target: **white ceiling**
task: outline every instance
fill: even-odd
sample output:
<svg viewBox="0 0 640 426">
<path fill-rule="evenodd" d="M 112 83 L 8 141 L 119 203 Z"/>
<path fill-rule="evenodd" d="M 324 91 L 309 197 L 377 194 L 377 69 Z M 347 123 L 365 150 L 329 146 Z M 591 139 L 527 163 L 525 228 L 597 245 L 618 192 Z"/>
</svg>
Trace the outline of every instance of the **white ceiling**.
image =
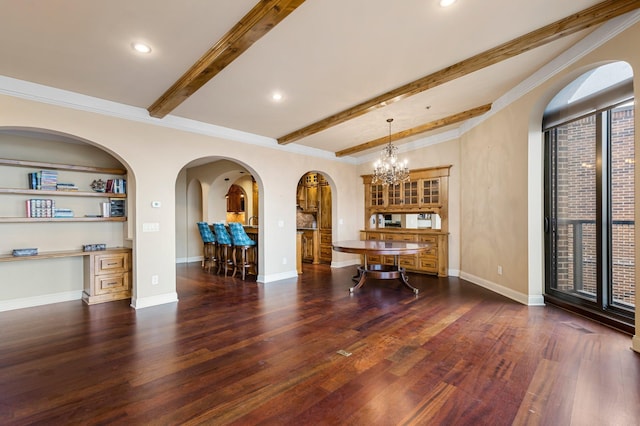
<svg viewBox="0 0 640 426">
<path fill-rule="evenodd" d="M 441 8 L 436 0 L 308 0 L 170 114 L 274 139 L 541 27 L 597 4 L 600 0 L 459 0 L 450 8 Z M 256 4 L 257 0 L 0 0 L 0 75 L 146 109 Z M 394 133 L 494 101 L 588 34 L 585 30 L 448 83 L 295 142 L 300 146 L 335 152 L 388 134 L 386 119 L 392 116 Z M 136 54 L 129 45 L 136 40 L 150 44 L 153 50 L 149 55 Z M 270 97 L 275 90 L 283 92 L 284 99 L 276 104 Z"/>
</svg>

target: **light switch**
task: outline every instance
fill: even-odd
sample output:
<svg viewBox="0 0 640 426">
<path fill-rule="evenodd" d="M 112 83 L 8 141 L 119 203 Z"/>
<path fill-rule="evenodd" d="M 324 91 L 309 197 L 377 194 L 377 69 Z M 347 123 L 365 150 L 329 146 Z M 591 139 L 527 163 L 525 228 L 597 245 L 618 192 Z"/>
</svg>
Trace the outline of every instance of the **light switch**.
<svg viewBox="0 0 640 426">
<path fill-rule="evenodd" d="M 143 232 L 158 232 L 159 230 L 159 223 L 143 223 Z"/>
</svg>

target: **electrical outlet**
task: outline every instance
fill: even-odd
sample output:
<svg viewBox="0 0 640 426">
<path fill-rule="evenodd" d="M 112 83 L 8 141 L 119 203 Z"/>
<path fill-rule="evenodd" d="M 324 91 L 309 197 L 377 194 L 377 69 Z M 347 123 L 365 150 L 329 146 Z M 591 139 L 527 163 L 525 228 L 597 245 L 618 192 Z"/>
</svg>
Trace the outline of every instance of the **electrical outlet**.
<svg viewBox="0 0 640 426">
<path fill-rule="evenodd" d="M 287 259 L 288 258 L 284 257 L 282 259 L 282 264 L 285 265 L 287 264 Z"/>
<path fill-rule="evenodd" d="M 503 269 L 501 265 L 498 265 L 497 270 L 498 275 L 502 275 L 503 273 Z"/>
<path fill-rule="evenodd" d="M 154 275 L 151 277 L 151 281 L 152 285 L 158 285 L 159 281 L 159 279 L 158 275 Z"/>
</svg>

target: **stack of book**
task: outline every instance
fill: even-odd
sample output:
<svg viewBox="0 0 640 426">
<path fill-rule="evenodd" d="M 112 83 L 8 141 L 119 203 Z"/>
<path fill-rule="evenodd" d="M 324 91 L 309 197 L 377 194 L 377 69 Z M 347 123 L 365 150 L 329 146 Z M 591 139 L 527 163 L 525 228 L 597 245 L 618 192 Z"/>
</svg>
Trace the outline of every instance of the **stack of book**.
<svg viewBox="0 0 640 426">
<path fill-rule="evenodd" d="M 55 201 L 51 199 L 30 199 L 26 201 L 26 217 L 33 218 L 49 218 L 54 217 L 55 205 Z"/>
<path fill-rule="evenodd" d="M 79 189 L 75 184 L 71 183 L 57 183 L 56 186 L 56 190 L 59 191 L 78 191 Z"/>
<path fill-rule="evenodd" d="M 54 217 L 57 218 L 73 218 L 74 214 L 72 210 L 70 209 L 55 209 L 54 212 Z"/>
<path fill-rule="evenodd" d="M 39 173 L 41 173 L 41 185 L 40 189 L 42 190 L 55 191 L 57 184 L 57 171 L 49 170 L 43 170 Z"/>
<path fill-rule="evenodd" d="M 57 171 L 49 170 L 42 170 L 38 172 L 33 172 L 28 174 L 29 189 L 46 190 L 55 191 L 57 184 Z"/>
<path fill-rule="evenodd" d="M 109 193 L 120 193 L 125 194 L 126 192 L 126 180 L 124 179 L 108 179 L 106 185 L 106 192 Z"/>
</svg>

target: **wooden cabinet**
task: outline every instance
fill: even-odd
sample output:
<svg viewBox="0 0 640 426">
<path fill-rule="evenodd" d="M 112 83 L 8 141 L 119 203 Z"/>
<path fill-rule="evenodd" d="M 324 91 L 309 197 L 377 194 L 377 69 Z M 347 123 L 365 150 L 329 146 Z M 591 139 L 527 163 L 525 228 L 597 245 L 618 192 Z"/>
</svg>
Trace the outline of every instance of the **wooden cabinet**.
<svg viewBox="0 0 640 426">
<path fill-rule="evenodd" d="M 302 246 L 302 262 L 312 263 L 316 264 L 319 263 L 319 251 L 318 230 L 312 229 L 306 229 L 302 231 L 302 235 L 301 240 Z"/>
<path fill-rule="evenodd" d="M 297 203 L 304 212 L 317 212 L 319 204 L 318 183 L 318 173 L 306 173 L 299 182 L 297 193 Z"/>
<path fill-rule="evenodd" d="M 239 186 L 234 184 L 230 186 L 230 187 L 226 195 L 227 208 L 227 212 L 239 213 L 245 211 L 245 195 L 243 189 Z"/>
<path fill-rule="evenodd" d="M 331 263 L 332 257 L 332 229 L 320 229 L 319 234 L 320 239 L 319 246 L 319 261 L 322 263 Z"/>
<path fill-rule="evenodd" d="M 328 183 L 322 176 L 318 185 L 319 193 L 319 199 L 318 220 L 320 241 L 319 244 L 319 261 L 322 263 L 331 263 L 332 259 L 332 214 L 331 210 L 332 206 L 332 202 L 331 189 Z"/>
<path fill-rule="evenodd" d="M 432 247 L 428 252 L 409 256 L 399 256 L 398 263 L 409 271 L 437 274 L 441 276 L 448 276 L 448 181 L 451 165 L 439 167 L 411 170 L 409 181 L 396 185 L 372 184 L 372 175 L 362 176 L 365 187 L 365 201 L 364 222 L 367 226 L 360 238 L 372 240 L 411 241 L 431 243 Z M 407 215 L 426 214 L 438 214 L 440 229 L 414 228 L 383 228 L 377 218 L 379 214 L 403 214 Z M 393 264 L 393 256 L 370 256 L 369 261 L 373 263 Z"/>
<path fill-rule="evenodd" d="M 448 204 L 448 180 L 451 165 L 432 168 L 410 170 L 410 180 L 397 185 L 381 185 L 372 183 L 373 175 L 362 175 L 365 188 L 365 223 L 369 223 L 370 216 L 374 214 L 395 213 L 437 213 L 441 218 L 443 228 L 446 224 Z"/>
<path fill-rule="evenodd" d="M 84 289 L 82 298 L 85 303 L 92 304 L 124 299 L 131 297 L 131 250 L 127 249 L 109 249 L 111 250 L 92 252 L 84 258 Z"/>
<path fill-rule="evenodd" d="M 363 231 L 360 239 L 368 240 L 404 241 L 411 242 L 425 242 L 431 244 L 431 248 L 426 252 L 415 255 L 406 255 L 398 257 L 398 262 L 400 266 L 404 267 L 409 271 L 432 274 L 436 274 L 443 277 L 448 275 L 448 234 L 437 232 L 409 229 L 400 229 L 396 230 L 388 230 L 383 232 L 375 231 Z M 394 256 L 384 256 L 368 256 L 368 262 L 390 265 L 393 265 L 394 260 Z"/>
<path fill-rule="evenodd" d="M 42 170 L 63 171 L 77 179 L 77 173 L 98 175 L 107 180 L 111 178 L 120 178 L 127 173 L 125 169 L 105 168 L 9 159 L 0 158 L 0 166 L 20 168 L 23 172 L 10 174 L 5 172 L 3 181 L 4 187 L 0 187 L 0 195 L 6 195 L 8 200 L 3 203 L 2 213 L 0 213 L 0 223 L 57 222 L 92 222 L 99 221 L 122 222 L 126 221 L 126 215 L 119 216 L 103 217 L 102 212 L 99 208 L 101 202 L 109 203 L 113 200 L 118 200 L 121 204 L 126 198 L 126 193 L 98 192 L 92 191 L 87 187 L 73 187 L 73 190 L 56 190 L 28 189 L 28 178 L 29 172 L 33 173 Z M 53 209 L 38 217 L 29 217 L 28 210 L 32 207 L 26 205 L 30 199 L 39 200 L 51 200 L 57 210 L 59 210 L 72 200 L 87 199 L 88 203 L 74 202 L 76 207 L 68 217 L 56 217 Z M 69 175 L 57 178 L 57 183 L 67 182 Z M 20 183 L 21 185 L 11 186 L 12 182 Z M 5 181 L 9 181 L 11 185 L 7 186 Z M 95 202 L 97 198 L 100 202 Z"/>
<path fill-rule="evenodd" d="M 297 202 L 303 212 L 313 215 L 319 231 L 314 244 L 310 236 L 303 236 L 303 259 L 305 262 L 324 263 L 331 263 L 332 257 L 332 200 L 331 187 L 322 174 L 311 172 L 306 174 L 300 179 L 297 190 Z M 315 254 L 312 260 L 311 249 L 314 246 Z M 305 247 L 308 247 L 307 256 L 304 255 L 305 251 Z M 304 232 L 313 232 L 307 230 Z"/>
</svg>

